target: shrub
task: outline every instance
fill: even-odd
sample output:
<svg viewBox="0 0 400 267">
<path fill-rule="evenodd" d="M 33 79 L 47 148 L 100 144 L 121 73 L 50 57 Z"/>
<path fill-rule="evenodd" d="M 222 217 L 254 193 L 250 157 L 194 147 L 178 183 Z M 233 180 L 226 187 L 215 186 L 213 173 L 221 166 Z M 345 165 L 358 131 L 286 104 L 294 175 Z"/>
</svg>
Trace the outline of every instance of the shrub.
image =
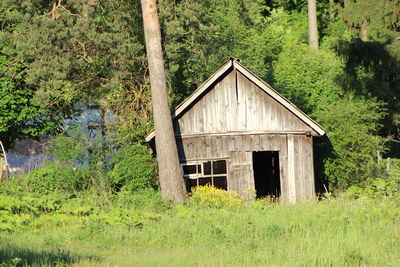
<svg viewBox="0 0 400 267">
<path fill-rule="evenodd" d="M 307 44 L 299 44 L 295 45 L 287 45 L 274 63 L 274 77 L 276 81 L 274 85 L 281 90 L 286 97 L 302 109 L 305 113 L 312 114 L 319 105 L 327 103 L 333 103 L 339 100 L 343 94 L 343 90 L 338 85 L 336 81 L 343 73 L 343 64 L 333 52 L 321 50 L 317 52 L 311 51 Z"/>
<path fill-rule="evenodd" d="M 58 163 L 62 163 L 70 165 L 75 165 L 79 163 L 81 164 L 84 162 L 87 150 L 87 145 L 84 144 L 86 140 L 75 133 L 71 136 L 67 136 L 63 134 L 59 134 L 52 139 L 47 147 L 46 146 L 47 153 L 54 161 Z"/>
<path fill-rule="evenodd" d="M 126 146 L 118 150 L 116 154 L 112 159 L 110 163 L 115 165 L 110 173 L 112 187 L 117 191 L 122 190 L 133 192 L 152 187 L 156 187 L 156 163 L 150 152 L 149 148 L 137 143 Z"/>
<path fill-rule="evenodd" d="M 367 178 L 376 176 L 375 172 L 377 163 L 377 155 L 384 150 L 383 145 L 383 138 L 376 134 L 382 125 L 378 122 L 386 115 L 381 103 L 374 100 L 366 100 L 359 98 L 348 96 L 350 97 L 334 104 L 328 104 L 320 107 L 315 113 L 318 121 L 327 130 L 327 134 L 332 145 L 332 155 L 324 161 L 325 173 L 330 183 L 331 189 L 337 189 L 344 190 L 351 186 L 364 182 Z"/>
<path fill-rule="evenodd" d="M 81 190 L 87 189 L 89 185 L 89 181 L 86 176 L 84 171 L 80 170 L 76 171 L 70 166 L 52 163 L 47 166 L 43 168 L 34 171 L 26 175 L 25 179 L 30 190 L 34 192 L 41 193 L 46 193 L 59 191 L 68 192 L 73 192 Z"/>
<path fill-rule="evenodd" d="M 209 185 L 199 186 L 194 188 L 188 202 L 189 205 L 197 207 L 205 207 L 218 208 L 234 206 L 239 206 L 244 202 L 244 198 L 236 192 L 230 191 L 221 190 Z"/>
<path fill-rule="evenodd" d="M 392 199 L 400 200 L 400 159 L 386 159 L 382 160 L 378 167 L 380 168 L 380 173 L 381 177 L 373 178 L 367 180 L 364 184 L 351 186 L 346 192 L 350 196 L 355 198 L 366 197 L 373 197 L 377 198 L 388 197 Z"/>
</svg>

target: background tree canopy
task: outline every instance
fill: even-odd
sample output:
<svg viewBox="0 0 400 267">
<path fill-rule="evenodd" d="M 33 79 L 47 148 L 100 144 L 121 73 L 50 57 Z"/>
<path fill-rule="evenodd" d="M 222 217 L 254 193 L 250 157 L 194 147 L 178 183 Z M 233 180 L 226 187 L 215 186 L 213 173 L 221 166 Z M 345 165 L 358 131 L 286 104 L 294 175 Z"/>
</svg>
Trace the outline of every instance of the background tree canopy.
<svg viewBox="0 0 400 267">
<path fill-rule="evenodd" d="M 399 156 L 400 128 L 400 0 L 372 0 L 318 1 L 317 5 L 320 51 L 311 51 L 308 47 L 307 0 L 221 0 L 179 0 L 174 1 L 160 0 L 159 7 L 168 82 L 173 106 L 183 100 L 229 57 L 240 58 L 248 67 L 310 115 L 327 129 L 331 144 L 318 147 L 324 151 L 324 176 L 334 188 L 341 189 L 379 175 L 377 164 L 381 156 Z M 10 147 L 16 138 L 39 136 L 59 131 L 62 119 L 76 114 L 76 104 L 99 102 L 102 108 L 112 110 L 118 117 L 118 121 L 109 126 L 117 143 L 124 144 L 142 139 L 152 126 L 148 76 L 144 46 L 140 1 L 104 0 L 79 1 L 75 0 L 4 0 L 0 4 L 0 137 Z"/>
</svg>

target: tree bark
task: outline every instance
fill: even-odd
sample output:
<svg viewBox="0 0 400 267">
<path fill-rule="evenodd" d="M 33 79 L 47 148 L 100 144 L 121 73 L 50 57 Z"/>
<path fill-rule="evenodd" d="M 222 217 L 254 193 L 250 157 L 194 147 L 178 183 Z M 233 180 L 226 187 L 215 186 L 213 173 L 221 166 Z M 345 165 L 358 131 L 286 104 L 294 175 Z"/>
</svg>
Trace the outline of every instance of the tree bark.
<svg viewBox="0 0 400 267">
<path fill-rule="evenodd" d="M 163 198 L 171 200 L 176 203 L 182 202 L 186 199 L 187 195 L 186 189 L 182 174 L 180 170 L 177 148 L 173 128 L 170 111 L 168 105 L 168 97 L 161 42 L 161 33 L 157 10 L 156 0 L 141 0 L 148 64 L 150 77 L 152 98 L 154 122 L 155 127 L 156 149 L 159 172 L 159 176 L 161 191 Z"/>
<path fill-rule="evenodd" d="M 5 174 L 4 179 L 8 179 L 9 177 L 9 167 L 7 157 L 7 155 L 2 142 L 0 140 L 0 147 L 2 156 L 4 159 L 4 163 L 1 159 L 1 163 L 0 168 L 1 168 L 0 173 L 0 178 L 3 177 L 2 171 L 4 166 L 5 168 Z"/>
<path fill-rule="evenodd" d="M 309 47 L 315 50 L 318 50 L 318 30 L 317 25 L 316 6 L 316 0 L 308 0 L 308 14 L 309 34 Z"/>
<path fill-rule="evenodd" d="M 362 23 L 360 29 L 359 36 L 362 41 L 367 42 L 368 40 L 368 30 L 369 24 L 367 20 L 365 18 Z"/>
</svg>

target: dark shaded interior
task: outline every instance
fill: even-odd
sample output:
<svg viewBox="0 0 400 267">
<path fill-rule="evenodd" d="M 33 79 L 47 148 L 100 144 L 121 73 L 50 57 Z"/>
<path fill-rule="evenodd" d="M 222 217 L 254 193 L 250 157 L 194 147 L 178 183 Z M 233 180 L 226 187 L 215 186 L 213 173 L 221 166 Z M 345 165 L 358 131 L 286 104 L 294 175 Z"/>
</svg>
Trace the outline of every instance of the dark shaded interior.
<svg viewBox="0 0 400 267">
<path fill-rule="evenodd" d="M 279 197 L 281 192 L 280 191 L 280 180 L 279 157 L 279 151 L 259 151 L 257 152 L 253 152 L 253 167 L 255 183 L 256 197 L 261 198 L 269 196 L 272 197 Z"/>
</svg>

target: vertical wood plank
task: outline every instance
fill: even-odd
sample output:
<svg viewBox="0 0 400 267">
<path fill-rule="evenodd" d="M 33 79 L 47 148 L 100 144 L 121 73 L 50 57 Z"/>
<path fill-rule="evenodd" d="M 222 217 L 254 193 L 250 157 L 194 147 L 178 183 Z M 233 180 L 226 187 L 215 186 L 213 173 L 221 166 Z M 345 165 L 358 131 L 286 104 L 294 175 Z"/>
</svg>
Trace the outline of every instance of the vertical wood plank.
<svg viewBox="0 0 400 267">
<path fill-rule="evenodd" d="M 261 151 L 266 151 L 270 150 L 270 146 L 269 142 L 268 135 L 262 134 L 264 135 L 260 135 L 260 143 Z"/>
<path fill-rule="evenodd" d="M 288 171 L 288 164 L 287 143 L 287 137 L 285 134 L 280 140 L 279 162 L 280 174 L 281 194 L 280 201 L 283 202 L 289 202 L 289 197 L 288 199 L 289 193 L 288 174 L 287 169 Z"/>
<path fill-rule="evenodd" d="M 242 136 L 234 136 L 234 151 L 242 151 L 243 149 L 243 144 L 242 140 L 243 140 Z"/>
<path fill-rule="evenodd" d="M 200 150 L 200 158 L 203 159 L 207 158 L 207 148 L 206 137 L 201 137 L 200 140 L 199 145 L 201 145 L 197 148 Z"/>
<path fill-rule="evenodd" d="M 255 105 L 253 101 L 254 94 L 254 90 L 253 89 L 254 85 L 253 84 L 248 82 L 248 80 L 245 80 L 245 84 L 246 104 L 246 128 L 244 129 L 253 129 L 251 130 L 257 129 L 254 127 L 255 123 L 257 114 L 254 114 L 254 110 L 253 110 Z"/>
<path fill-rule="evenodd" d="M 204 133 L 205 131 L 205 122 L 203 112 L 204 108 L 205 109 L 204 105 L 204 101 L 199 101 L 197 111 L 196 109 L 198 121 L 197 123 L 199 124 L 198 127 L 198 132 L 200 133 Z"/>
<path fill-rule="evenodd" d="M 230 79 L 231 74 L 229 74 L 225 79 L 225 84 L 223 90 L 223 115 L 222 115 L 224 126 L 223 131 L 230 131 L 228 130 L 232 127 L 230 125 L 231 121 L 229 118 L 230 115 L 229 110 L 229 96 L 231 84 L 231 77 Z"/>
<path fill-rule="evenodd" d="M 243 135 L 242 139 L 243 145 L 243 151 L 251 151 L 251 136 L 249 135 Z"/>
<path fill-rule="evenodd" d="M 222 142 L 222 138 L 221 136 L 217 136 L 216 138 L 215 136 L 216 146 L 216 153 L 214 155 L 215 158 L 219 158 L 222 157 L 223 146 Z"/>
<path fill-rule="evenodd" d="M 213 112 L 215 124 L 214 125 L 215 132 L 221 132 L 222 128 L 221 130 L 220 117 L 221 117 L 220 102 L 220 94 L 223 81 L 220 81 L 217 85 L 215 90 L 213 90 L 214 102 L 214 114 Z"/>
<path fill-rule="evenodd" d="M 228 157 L 230 156 L 231 146 L 231 140 L 230 136 L 223 136 L 221 137 L 222 141 L 222 147 L 221 156 L 224 157 Z"/>
<path fill-rule="evenodd" d="M 305 194 L 304 191 L 304 185 L 303 168 L 304 162 L 302 156 L 302 136 L 296 135 L 297 136 L 293 136 L 294 144 L 294 152 L 295 172 L 295 177 L 296 195 L 296 199 L 301 200 L 303 200 Z"/>
<path fill-rule="evenodd" d="M 309 173 L 310 173 L 309 180 L 309 184 L 308 188 L 310 188 L 310 192 L 309 196 L 315 196 L 315 174 L 314 169 L 315 171 L 314 162 L 314 150 L 313 141 L 313 137 L 309 137 L 308 142 L 308 147 L 310 156 L 309 157 L 310 164 Z"/>
<path fill-rule="evenodd" d="M 251 150 L 254 151 L 258 151 L 262 150 L 260 148 L 260 136 L 258 135 L 251 135 Z"/>
<path fill-rule="evenodd" d="M 211 158 L 215 158 L 218 154 L 218 148 L 217 144 L 218 142 L 218 138 L 217 140 L 214 136 L 212 137 L 211 138 Z"/>
<path fill-rule="evenodd" d="M 315 183 L 313 157 L 313 146 L 312 137 L 305 137 L 304 144 L 305 164 L 305 179 L 306 197 L 310 197 L 314 196 L 315 192 Z"/>
<path fill-rule="evenodd" d="M 295 154 L 294 139 L 293 135 L 289 134 L 287 136 L 288 164 L 287 168 L 288 168 L 288 197 L 288 201 L 291 203 L 295 203 L 296 199 L 296 191 L 295 170 L 295 160 L 294 158 Z"/>
<path fill-rule="evenodd" d="M 207 157 L 205 158 L 209 158 L 212 157 L 212 147 L 211 136 L 207 136 L 205 137 L 206 141 L 205 139 L 206 145 L 206 151 Z"/>
</svg>

